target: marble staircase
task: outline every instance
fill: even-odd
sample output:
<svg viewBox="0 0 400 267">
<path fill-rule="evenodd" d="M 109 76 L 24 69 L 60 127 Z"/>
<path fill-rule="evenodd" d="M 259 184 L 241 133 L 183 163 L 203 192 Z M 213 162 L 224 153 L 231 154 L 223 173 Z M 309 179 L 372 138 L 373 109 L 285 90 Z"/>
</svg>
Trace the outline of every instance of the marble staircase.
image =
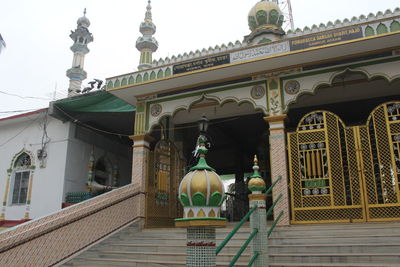
<svg viewBox="0 0 400 267">
<path fill-rule="evenodd" d="M 270 263 L 271 267 L 295 266 L 326 267 L 332 266 L 353 267 L 400 267 L 400 222 L 386 222 L 384 223 L 338 224 L 294 225 L 287 227 L 277 227 L 270 239 L 269 245 Z M 84 252 L 67 262 L 62 266 L 84 266 L 88 267 L 101 266 L 166 267 L 185 267 L 186 247 L 186 229 L 147 229 L 139 230 L 136 224 L 132 224 L 110 237 L 96 244 Z M 217 266 L 226 266 L 248 237 L 250 231 L 248 224 L 241 228 L 234 238 L 221 252 L 217 258 Z M 232 224 L 226 228 L 217 230 L 217 244 L 223 240 L 234 225 Z M 250 258 L 250 251 L 248 248 L 235 266 L 246 266 Z"/>
</svg>

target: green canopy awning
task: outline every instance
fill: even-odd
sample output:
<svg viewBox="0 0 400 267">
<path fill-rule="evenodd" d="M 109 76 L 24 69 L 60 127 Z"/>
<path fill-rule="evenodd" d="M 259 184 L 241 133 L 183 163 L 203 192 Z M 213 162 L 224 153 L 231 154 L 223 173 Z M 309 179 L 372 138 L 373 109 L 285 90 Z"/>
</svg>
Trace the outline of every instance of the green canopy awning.
<svg viewBox="0 0 400 267">
<path fill-rule="evenodd" d="M 98 91 L 98 92 L 82 95 L 75 97 L 64 99 L 54 102 L 54 106 L 55 105 L 65 111 L 80 112 L 135 112 L 135 107 L 131 105 L 109 93 L 105 91 Z"/>
</svg>

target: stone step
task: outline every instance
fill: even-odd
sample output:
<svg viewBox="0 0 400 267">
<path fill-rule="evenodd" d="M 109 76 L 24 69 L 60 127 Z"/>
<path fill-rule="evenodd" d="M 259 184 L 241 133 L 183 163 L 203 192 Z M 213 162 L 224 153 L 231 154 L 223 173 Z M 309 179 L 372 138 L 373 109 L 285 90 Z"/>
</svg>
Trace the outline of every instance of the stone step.
<svg viewBox="0 0 400 267">
<path fill-rule="evenodd" d="M 314 253 L 396 253 L 400 252 L 400 243 L 396 243 L 390 244 L 384 243 L 380 244 L 376 243 L 369 244 L 362 243 L 358 244 L 338 244 L 334 245 L 330 244 L 325 244 L 307 245 L 303 244 L 295 245 L 273 245 L 269 246 L 269 252 L 274 254 L 283 253 L 297 253 L 301 254 Z"/>
<path fill-rule="evenodd" d="M 88 267 L 103 266 L 116 266 L 151 267 L 182 267 L 186 266 L 186 261 L 170 261 L 144 260 L 128 259 L 112 258 L 108 258 L 95 257 L 91 258 L 87 258 L 83 260 L 82 259 L 75 261 L 69 265 L 63 265 L 66 266 Z M 216 266 L 226 267 L 230 262 L 224 262 L 218 261 Z M 235 266 L 247 266 L 247 263 L 235 263 Z"/>
<path fill-rule="evenodd" d="M 342 236 L 319 236 L 297 237 L 272 237 L 268 240 L 270 245 L 278 245 L 283 244 L 287 245 L 292 244 L 302 244 L 306 245 L 317 244 L 357 244 L 361 243 L 372 244 L 376 243 L 397 244 L 400 239 L 400 235 L 396 236 L 365 235 L 365 236 L 354 237 L 350 235 L 344 235 Z"/>
<path fill-rule="evenodd" d="M 134 251 L 141 252 L 139 251 L 156 252 L 181 252 L 186 253 L 186 244 L 182 245 L 174 245 L 162 246 L 158 246 L 154 244 L 147 244 L 133 243 L 125 244 L 115 243 L 111 243 L 107 245 L 107 249 L 111 250 L 122 251 Z M 241 245 L 232 245 L 228 243 L 223 249 L 222 252 L 227 253 L 236 253 L 241 247 Z M 246 252 L 250 251 L 250 246 L 244 251 Z"/>
<path fill-rule="evenodd" d="M 281 262 L 275 263 L 271 262 L 268 267 L 399 267 L 400 265 L 400 264 L 394 263 L 395 264 L 387 263 L 299 263 L 285 262 Z"/>
<path fill-rule="evenodd" d="M 367 229 L 362 228 L 360 229 L 354 229 L 351 228 L 347 229 L 329 229 L 323 230 L 291 231 L 274 231 L 270 237 L 284 237 L 307 236 L 324 236 L 347 235 L 358 236 L 367 235 L 371 235 L 371 233 L 379 233 L 379 235 L 384 236 L 396 235 L 400 236 L 400 228 L 374 229 L 369 228 Z"/>
<path fill-rule="evenodd" d="M 78 256 L 78 258 L 83 259 L 93 258 L 98 257 L 108 259 L 108 258 L 129 259 L 136 260 L 159 261 L 173 261 L 186 262 L 186 251 L 182 252 L 143 252 L 123 251 L 101 250 L 95 251 L 90 251 L 84 254 L 86 255 Z M 230 262 L 237 253 L 231 253 L 221 252 L 217 258 L 219 261 L 226 262 Z M 237 262 L 247 263 L 250 259 L 250 253 L 243 253 Z"/>
<path fill-rule="evenodd" d="M 400 252 L 395 253 L 322 253 L 292 254 L 288 253 L 270 254 L 270 261 L 275 263 L 282 262 L 305 263 L 392 263 L 390 264 L 400 263 Z"/>
</svg>

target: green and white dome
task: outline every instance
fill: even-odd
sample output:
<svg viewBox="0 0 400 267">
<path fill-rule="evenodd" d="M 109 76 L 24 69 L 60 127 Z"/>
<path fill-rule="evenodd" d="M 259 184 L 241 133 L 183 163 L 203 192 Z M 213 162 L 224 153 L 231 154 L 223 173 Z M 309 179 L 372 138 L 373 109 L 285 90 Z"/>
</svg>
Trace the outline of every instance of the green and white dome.
<svg viewBox="0 0 400 267">
<path fill-rule="evenodd" d="M 250 11 L 248 17 L 248 23 L 251 30 L 253 32 L 260 29 L 266 29 L 277 30 L 281 29 L 282 25 L 284 21 L 284 17 L 282 12 L 277 3 L 271 1 L 263 0 L 255 5 Z"/>
</svg>

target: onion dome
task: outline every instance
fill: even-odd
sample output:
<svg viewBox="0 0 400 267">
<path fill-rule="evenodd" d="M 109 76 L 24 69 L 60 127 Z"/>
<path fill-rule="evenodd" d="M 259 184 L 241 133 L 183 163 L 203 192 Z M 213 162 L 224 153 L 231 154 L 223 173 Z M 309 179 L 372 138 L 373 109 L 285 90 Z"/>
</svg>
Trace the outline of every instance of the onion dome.
<svg viewBox="0 0 400 267">
<path fill-rule="evenodd" d="M 257 156 L 255 154 L 254 159 L 254 164 L 253 168 L 254 172 L 252 176 L 249 177 L 251 178 L 248 184 L 248 187 L 250 191 L 252 191 L 253 194 L 260 194 L 266 189 L 266 185 L 264 180 L 261 176 L 258 171 L 259 169 Z"/>
<path fill-rule="evenodd" d="M 90 26 L 90 22 L 88 18 L 86 16 L 86 7 L 84 10 L 84 15 L 77 20 L 77 23 L 78 27 L 82 27 L 87 28 Z"/>
<path fill-rule="evenodd" d="M 257 30 L 263 29 L 280 30 L 282 26 L 284 19 L 283 13 L 279 7 L 277 3 L 271 1 L 263 0 L 255 5 L 250 11 L 248 17 L 248 23 L 251 30 L 253 32 Z"/>
<path fill-rule="evenodd" d="M 189 172 L 185 176 L 181 182 L 179 188 L 179 199 L 184 208 L 184 219 L 189 219 L 193 218 L 197 219 L 201 218 L 205 219 L 210 218 L 220 219 L 220 207 L 225 198 L 224 187 L 223 183 L 218 174 L 206 163 L 205 156 L 208 150 L 205 146 L 206 139 L 203 135 L 198 138 L 198 153 L 201 155 L 197 165 L 191 168 Z"/>
</svg>

